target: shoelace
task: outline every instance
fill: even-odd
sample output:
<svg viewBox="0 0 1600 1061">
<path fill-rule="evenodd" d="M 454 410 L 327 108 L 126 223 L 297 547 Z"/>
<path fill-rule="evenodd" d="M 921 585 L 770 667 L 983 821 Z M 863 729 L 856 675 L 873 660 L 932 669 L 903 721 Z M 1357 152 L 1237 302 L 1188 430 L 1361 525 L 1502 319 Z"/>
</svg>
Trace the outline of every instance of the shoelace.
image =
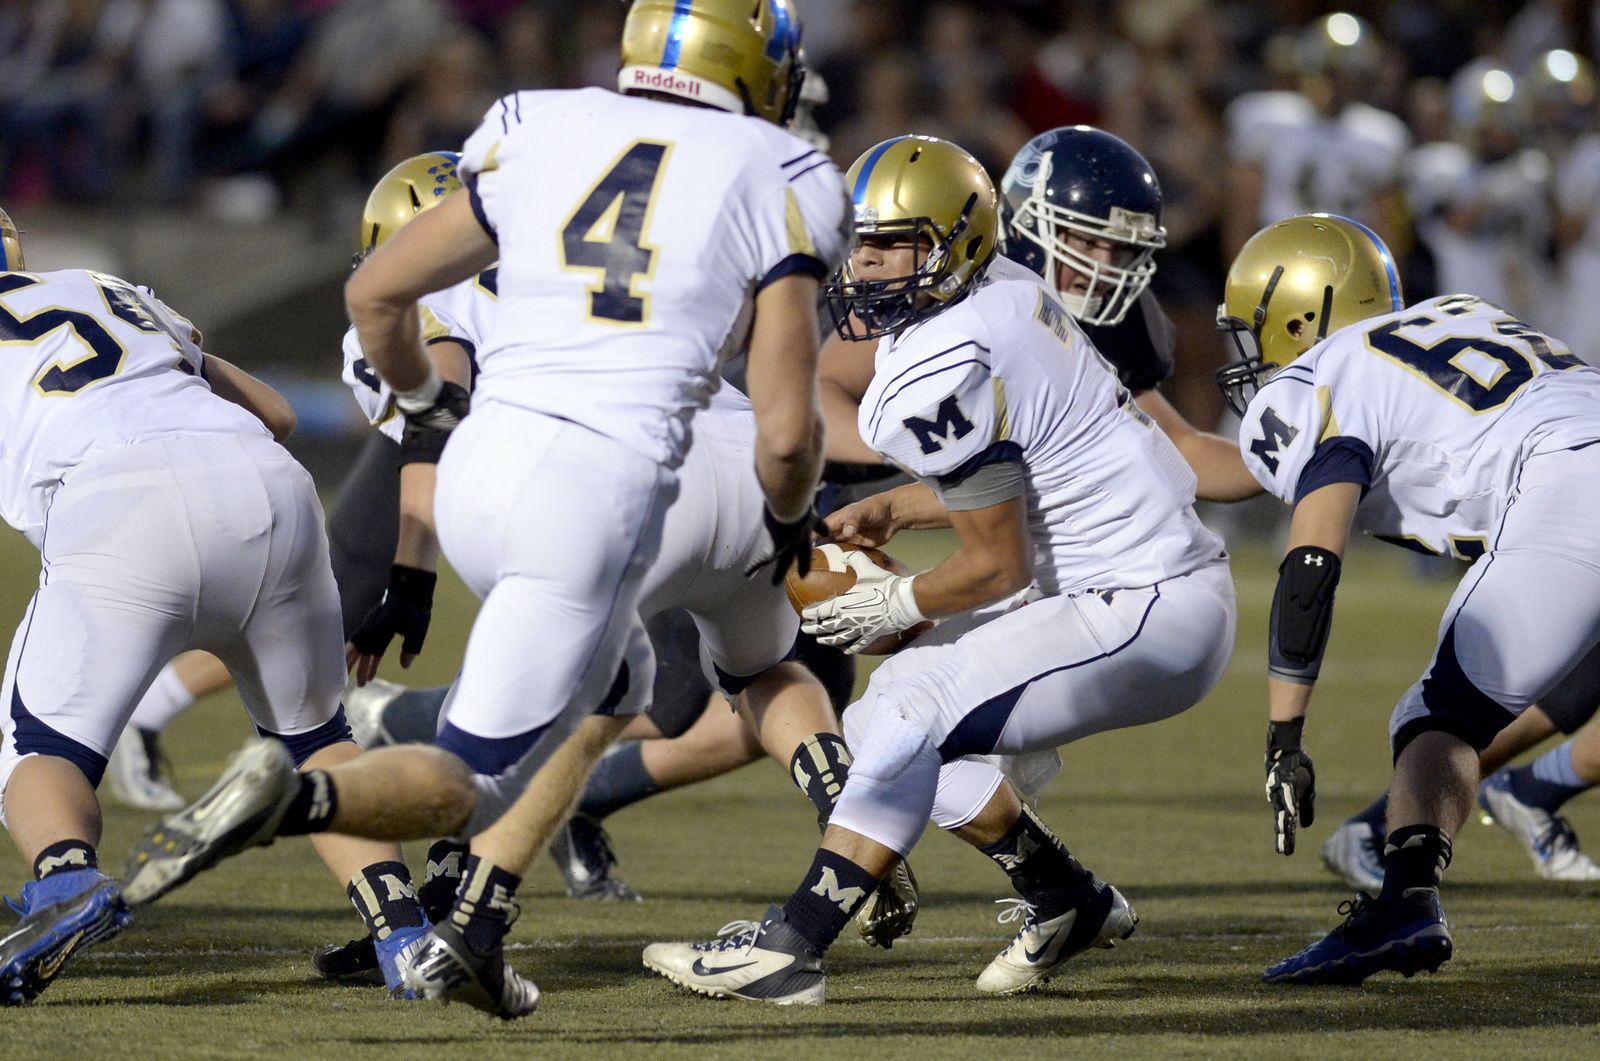
<svg viewBox="0 0 1600 1061">
<path fill-rule="evenodd" d="M 1560 848 L 1574 849 L 1579 846 L 1574 830 L 1564 816 L 1552 814 L 1548 827 L 1535 839 L 1535 850 L 1548 862 Z"/>
<path fill-rule="evenodd" d="M 1034 925 L 1037 920 L 1037 909 L 1034 904 L 1024 899 L 1014 898 L 995 900 L 996 905 L 1006 907 L 997 916 L 997 921 L 1001 924 L 1008 924 L 1019 920 L 1023 922 L 1018 935 Z"/>
<path fill-rule="evenodd" d="M 1372 900 L 1362 892 L 1354 898 L 1342 901 L 1337 908 L 1337 913 L 1344 916 L 1344 920 L 1333 930 L 1333 934 L 1342 936 L 1352 925 L 1357 918 Z"/>
<path fill-rule="evenodd" d="M 694 949 L 707 952 L 718 952 L 741 949 L 753 945 L 761 927 L 761 922 L 752 920 L 735 920 L 724 925 L 717 933 L 718 938 L 714 941 L 693 944 Z"/>
</svg>

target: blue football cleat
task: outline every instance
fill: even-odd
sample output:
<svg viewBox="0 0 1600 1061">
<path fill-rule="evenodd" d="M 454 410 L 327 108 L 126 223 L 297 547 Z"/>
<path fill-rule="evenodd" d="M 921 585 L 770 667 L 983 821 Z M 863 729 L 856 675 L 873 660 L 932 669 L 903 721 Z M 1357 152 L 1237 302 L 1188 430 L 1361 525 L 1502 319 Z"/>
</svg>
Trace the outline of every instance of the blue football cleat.
<svg viewBox="0 0 1600 1061">
<path fill-rule="evenodd" d="M 402 971 L 403 967 L 415 958 L 431 926 L 425 922 L 422 926 L 393 930 L 382 940 L 375 942 L 374 948 L 379 967 L 391 997 L 409 999 L 417 997 L 407 984 Z"/>
<path fill-rule="evenodd" d="M 1347 915 L 1345 921 L 1322 939 L 1289 958 L 1270 966 L 1263 974 L 1263 981 L 1275 983 L 1357 985 L 1375 973 L 1391 969 L 1408 978 L 1420 970 L 1435 971 L 1453 955 L 1453 941 L 1435 891 L 1425 890 L 1418 897 L 1399 900 L 1376 900 L 1364 894 L 1340 904 L 1339 912 Z"/>
<path fill-rule="evenodd" d="M 70 959 L 90 945 L 115 937 L 132 921 L 132 913 L 122 900 L 118 883 L 94 869 L 59 872 L 23 888 L 24 917 L 18 926 L 0 941 L 0 1004 L 18 1005 L 33 1001 L 55 978 Z"/>
</svg>

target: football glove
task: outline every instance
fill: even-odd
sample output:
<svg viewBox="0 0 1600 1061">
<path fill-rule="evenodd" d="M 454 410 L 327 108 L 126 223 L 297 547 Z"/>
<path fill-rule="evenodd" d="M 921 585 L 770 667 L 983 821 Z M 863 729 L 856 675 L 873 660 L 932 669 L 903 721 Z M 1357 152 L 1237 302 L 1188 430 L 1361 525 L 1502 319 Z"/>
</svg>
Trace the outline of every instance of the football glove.
<svg viewBox="0 0 1600 1061">
<path fill-rule="evenodd" d="M 408 664 L 422 649 L 431 618 L 431 607 L 437 577 L 435 573 L 403 565 L 392 565 L 389 585 L 380 601 L 368 614 L 349 640 L 359 654 L 374 657 L 382 656 L 392 639 L 398 634 L 402 637 L 402 664 Z"/>
<path fill-rule="evenodd" d="M 1312 760 L 1301 748 L 1304 718 L 1288 722 L 1269 722 L 1268 736 L 1266 793 L 1274 812 L 1276 851 L 1287 856 L 1295 852 L 1297 826 L 1314 824 L 1315 776 Z"/>
<path fill-rule="evenodd" d="M 470 395 L 465 388 L 456 383 L 441 381 L 431 400 L 421 395 L 432 389 L 427 385 L 405 395 L 396 395 L 396 406 L 404 415 L 405 424 L 401 440 L 400 463 L 438 463 L 450 434 L 470 410 Z"/>
<path fill-rule="evenodd" d="M 765 525 L 773 544 L 773 553 L 745 569 L 745 577 L 750 577 L 769 564 L 773 566 L 772 585 L 784 584 L 791 564 L 795 566 L 798 576 L 803 579 L 810 571 L 813 534 L 827 531 L 826 527 L 812 506 L 798 519 L 787 523 L 777 519 L 769 507 L 764 507 L 763 514 Z"/>
<path fill-rule="evenodd" d="M 912 586 L 915 576 L 898 576 L 884 572 L 861 552 L 846 553 L 848 563 L 857 571 L 857 581 L 847 592 L 808 607 L 802 611 L 802 630 L 821 644 L 839 648 L 849 654 L 857 654 L 886 634 L 897 633 L 926 620 L 916 602 Z"/>
</svg>

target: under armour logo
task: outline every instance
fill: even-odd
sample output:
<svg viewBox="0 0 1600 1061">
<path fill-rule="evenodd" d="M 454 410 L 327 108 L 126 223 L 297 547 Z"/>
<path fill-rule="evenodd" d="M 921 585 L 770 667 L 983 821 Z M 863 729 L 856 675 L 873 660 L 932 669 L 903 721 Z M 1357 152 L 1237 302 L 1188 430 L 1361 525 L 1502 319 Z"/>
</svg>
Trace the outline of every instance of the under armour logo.
<svg viewBox="0 0 1600 1061">
<path fill-rule="evenodd" d="M 332 804 L 329 791 L 329 782 L 327 776 L 320 771 L 314 771 L 307 775 L 313 786 L 312 798 L 307 818 L 314 822 L 319 822 L 329 817 L 332 811 Z"/>
<path fill-rule="evenodd" d="M 865 889 L 858 887 L 841 888 L 839 881 L 832 867 L 822 867 L 819 883 L 810 889 L 811 893 L 837 905 L 843 913 L 849 914 L 865 897 Z"/>
<path fill-rule="evenodd" d="M 1314 565 L 1322 568 L 1325 559 L 1320 555 L 1311 554 L 1303 556 L 1303 563 L 1307 565 Z"/>
</svg>

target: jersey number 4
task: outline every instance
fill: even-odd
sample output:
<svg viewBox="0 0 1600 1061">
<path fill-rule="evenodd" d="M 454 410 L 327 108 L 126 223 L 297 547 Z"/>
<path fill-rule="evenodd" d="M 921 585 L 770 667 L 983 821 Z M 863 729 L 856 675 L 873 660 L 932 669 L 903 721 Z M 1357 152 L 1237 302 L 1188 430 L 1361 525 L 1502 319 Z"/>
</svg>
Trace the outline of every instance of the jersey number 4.
<svg viewBox="0 0 1600 1061">
<path fill-rule="evenodd" d="M 0 345 L 15 344 L 33 345 L 59 329 L 67 329 L 87 349 L 85 356 L 69 362 L 58 360 L 46 366 L 33 381 L 36 391 L 45 395 L 73 394 L 116 373 L 122 365 L 127 352 L 125 346 L 99 321 L 89 314 L 59 306 L 45 308 L 27 316 L 20 316 L 4 304 L 4 295 L 41 283 L 38 278 L 24 273 L 0 274 Z M 111 277 L 97 277 L 98 286 L 110 312 L 143 332 L 158 333 L 166 331 L 144 306 L 132 289 Z"/>
<path fill-rule="evenodd" d="M 562 268 L 596 272 L 600 279 L 588 290 L 589 317 L 619 324 L 641 325 L 649 322 L 649 296 L 636 293 L 633 287 L 639 278 L 653 275 L 657 249 L 644 241 L 664 165 L 671 150 L 671 144 L 642 140 L 636 141 L 616 159 L 568 217 L 561 231 Z"/>
</svg>

